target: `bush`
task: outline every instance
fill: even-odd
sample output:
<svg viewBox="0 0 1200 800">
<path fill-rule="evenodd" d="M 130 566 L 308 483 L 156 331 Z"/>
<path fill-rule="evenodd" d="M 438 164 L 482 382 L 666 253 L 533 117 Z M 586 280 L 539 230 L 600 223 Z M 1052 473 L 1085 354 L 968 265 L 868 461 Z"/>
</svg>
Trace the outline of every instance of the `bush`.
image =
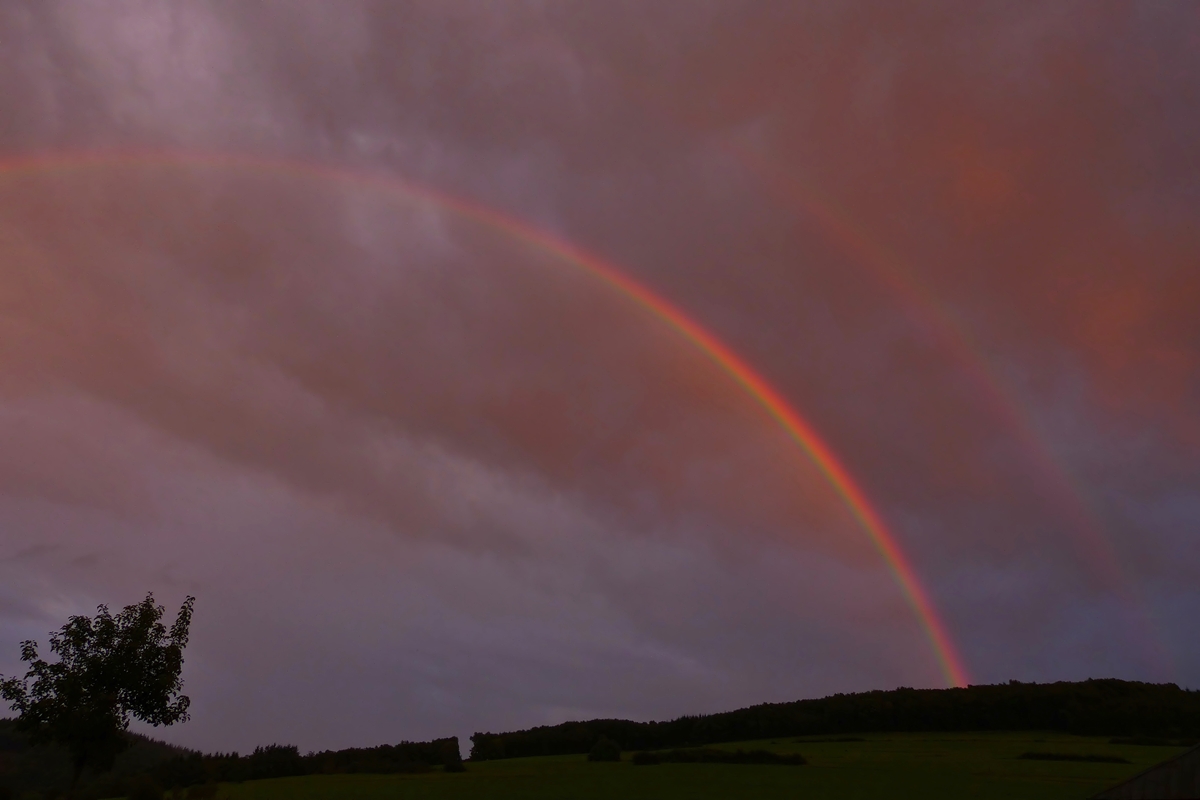
<svg viewBox="0 0 1200 800">
<path fill-rule="evenodd" d="M 621 748 L 617 743 L 606 737 L 602 736 L 596 743 L 589 752 L 587 757 L 588 761 L 603 762 L 615 762 L 621 760 Z"/>
<path fill-rule="evenodd" d="M 201 785 L 195 785 L 189 788 L 187 792 L 187 796 L 188 800 L 210 800 L 216 796 L 219 785 L 215 782 L 208 782 Z"/>
</svg>

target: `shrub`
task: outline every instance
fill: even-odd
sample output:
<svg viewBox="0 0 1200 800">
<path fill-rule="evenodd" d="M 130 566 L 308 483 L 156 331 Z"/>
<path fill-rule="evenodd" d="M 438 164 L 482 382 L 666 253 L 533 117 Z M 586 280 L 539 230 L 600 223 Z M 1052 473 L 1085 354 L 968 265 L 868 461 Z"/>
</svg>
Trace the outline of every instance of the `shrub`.
<svg viewBox="0 0 1200 800">
<path fill-rule="evenodd" d="M 605 762 L 613 762 L 621 760 L 621 748 L 617 743 L 606 737 L 602 736 L 591 749 L 587 757 L 588 761 Z"/>
</svg>

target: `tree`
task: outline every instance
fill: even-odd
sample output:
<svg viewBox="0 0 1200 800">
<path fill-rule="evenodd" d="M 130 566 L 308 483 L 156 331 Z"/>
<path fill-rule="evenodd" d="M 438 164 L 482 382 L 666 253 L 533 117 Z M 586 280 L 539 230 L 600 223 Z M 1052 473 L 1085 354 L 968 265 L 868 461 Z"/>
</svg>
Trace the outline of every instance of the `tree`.
<svg viewBox="0 0 1200 800">
<path fill-rule="evenodd" d="M 444 751 L 443 762 L 443 771 L 449 773 L 459 773 L 466 772 L 467 768 L 463 762 L 458 744 L 457 737 L 452 737 L 447 743 Z"/>
<path fill-rule="evenodd" d="M 128 744 L 126 733 L 132 717 L 156 726 L 187 721 L 190 699 L 181 692 L 182 651 L 187 644 L 195 598 L 187 597 L 169 631 L 161 622 L 165 608 L 155 604 L 152 592 L 140 603 L 126 607 L 114 617 L 105 605 L 98 606 L 96 617 L 72 616 L 59 632 L 50 634 L 50 648 L 59 658 L 54 664 L 40 658 L 34 640 L 21 643 L 21 660 L 30 665 L 25 677 L 0 680 L 0 697 L 19 713 L 18 728 L 29 733 L 35 743 L 56 743 L 69 749 L 73 765 L 72 790 L 86 767 L 100 773 L 111 769 L 116 757 Z"/>
<path fill-rule="evenodd" d="M 621 761 L 621 746 L 607 737 L 601 736 L 589 752 L 587 757 L 589 761 Z"/>
</svg>

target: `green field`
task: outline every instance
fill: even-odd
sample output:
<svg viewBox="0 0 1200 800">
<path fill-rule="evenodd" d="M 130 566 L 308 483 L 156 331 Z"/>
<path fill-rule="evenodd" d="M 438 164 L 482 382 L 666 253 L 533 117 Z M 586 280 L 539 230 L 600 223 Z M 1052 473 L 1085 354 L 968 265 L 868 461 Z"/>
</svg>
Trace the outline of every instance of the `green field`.
<svg viewBox="0 0 1200 800">
<path fill-rule="evenodd" d="M 1108 739 L 1049 733 L 864 734 L 861 743 L 780 739 L 730 744 L 724 747 L 802 753 L 810 763 L 801 767 L 707 764 L 669 764 L 636 767 L 628 763 L 589 763 L 583 755 L 530 758 L 471 763 L 466 774 L 308 776 L 223 785 L 218 797 L 233 800 L 320 800 L 338 798 L 440 800 L 471 798 L 570 800 L 605 798 L 669 800 L 673 798 L 836 798 L 840 800 L 892 798 L 1007 800 L 1081 800 L 1116 782 L 1177 753 L 1183 748 L 1108 744 Z M 1016 757 L 1028 751 L 1125 757 L 1130 764 L 1021 760 Z"/>
</svg>

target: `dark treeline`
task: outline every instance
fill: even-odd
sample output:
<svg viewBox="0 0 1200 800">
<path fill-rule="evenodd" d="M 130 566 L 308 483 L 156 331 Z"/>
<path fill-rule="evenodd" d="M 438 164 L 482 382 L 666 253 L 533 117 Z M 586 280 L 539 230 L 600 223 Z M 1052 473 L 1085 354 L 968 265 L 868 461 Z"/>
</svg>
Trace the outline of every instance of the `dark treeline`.
<svg viewBox="0 0 1200 800">
<path fill-rule="evenodd" d="M 426 772 L 438 765 L 452 770 L 461 768 L 462 761 L 457 736 L 426 742 L 405 742 L 368 748 L 354 748 L 301 755 L 297 747 L 288 745 L 274 745 L 256 748 L 250 755 L 193 753 L 158 764 L 150 773 L 164 787 L 183 787 L 216 782 L 234 782 L 315 774 L 366 773 L 384 774 Z"/>
<path fill-rule="evenodd" d="M 1047 730 L 1083 735 L 1200 737 L 1200 692 L 1184 690 L 1173 684 L 1155 684 L 1108 679 L 1042 684 L 1013 682 L 938 690 L 896 689 L 756 706 L 712 715 L 686 716 L 672 721 L 643 723 L 621 720 L 573 722 L 506 733 L 476 733 L 472 737 L 471 760 L 487 760 L 531 756 L 587 753 L 601 737 L 608 737 L 626 750 L 651 750 L 780 737 L 871 732 L 911 731 Z"/>
<path fill-rule="evenodd" d="M 74 795 L 83 799 L 128 795 L 130 787 L 149 780 L 159 788 L 189 787 L 220 783 L 315 774 L 354 773 L 374 773 L 383 774 L 425 772 L 439 766 L 451 772 L 463 769 L 457 736 L 426 742 L 403 742 L 399 744 L 301 754 L 296 746 L 276 745 L 258 748 L 248 756 L 231 753 L 204 754 L 179 748 L 129 733 L 131 746 L 119 756 L 113 772 L 96 775 L 86 772 Z M 31 745 L 26 734 L 17 731 L 13 720 L 0 719 L 0 797 L 4 791 L 54 793 L 65 792 L 71 776 L 70 758 L 66 751 L 53 745 Z"/>
<path fill-rule="evenodd" d="M 53 745 L 32 745 L 27 734 L 18 730 L 14 719 L 0 719 L 0 798 L 6 790 L 19 796 L 30 793 L 46 796 L 65 792 L 70 782 L 72 771 L 70 755 L 64 748 Z M 125 795 L 124 787 L 132 778 L 148 773 L 161 763 L 186 755 L 190 751 L 136 734 L 128 733 L 129 746 L 117 757 L 112 771 L 100 776 L 86 771 L 75 796 L 83 799 Z"/>
</svg>

